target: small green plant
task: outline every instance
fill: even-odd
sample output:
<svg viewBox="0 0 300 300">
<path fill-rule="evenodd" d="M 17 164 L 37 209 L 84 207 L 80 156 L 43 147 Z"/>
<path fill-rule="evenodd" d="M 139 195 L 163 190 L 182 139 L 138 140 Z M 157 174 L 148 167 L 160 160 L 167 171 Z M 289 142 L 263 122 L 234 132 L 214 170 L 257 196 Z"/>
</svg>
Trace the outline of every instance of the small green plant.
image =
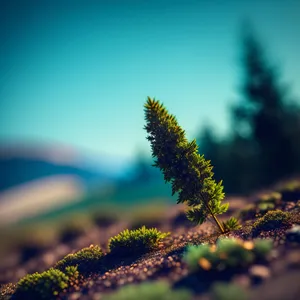
<svg viewBox="0 0 300 300">
<path fill-rule="evenodd" d="M 224 230 L 226 231 L 237 230 L 241 228 L 241 225 L 240 225 L 238 220 L 236 218 L 232 217 L 231 218 L 224 222 L 222 222 Z"/>
<path fill-rule="evenodd" d="M 52 268 L 42 273 L 29 274 L 22 278 L 17 284 L 15 295 L 16 299 L 51 299 L 55 298 L 58 294 L 68 287 L 71 280 L 76 279 L 79 275 L 76 268 L 69 269 L 71 268 L 66 269 L 66 273 L 56 269 Z M 67 275 L 69 273 L 70 277 Z"/>
<path fill-rule="evenodd" d="M 89 247 L 83 248 L 83 249 L 73 254 L 69 254 L 66 256 L 55 265 L 55 268 L 62 270 L 64 270 L 69 266 L 78 266 L 79 273 L 80 272 L 84 272 L 91 271 L 96 268 L 97 268 L 103 256 L 104 255 L 102 250 L 99 246 L 95 245 L 96 246 L 92 245 Z"/>
<path fill-rule="evenodd" d="M 205 271 L 221 271 L 236 268 L 243 268 L 248 266 L 255 261 L 265 259 L 269 253 L 272 247 L 271 241 L 267 240 L 249 241 L 244 241 L 233 238 L 219 238 L 216 245 L 203 244 L 198 246 L 191 246 L 187 248 L 187 251 L 184 256 L 184 260 L 192 272 Z"/>
<path fill-rule="evenodd" d="M 192 296 L 191 292 L 185 289 L 180 289 L 172 290 L 170 286 L 166 282 L 162 281 L 156 282 L 145 282 L 138 285 L 128 285 L 121 288 L 116 292 L 109 295 L 104 295 L 103 300 L 141 300 L 139 299 L 148 300 L 191 300 Z"/>
<path fill-rule="evenodd" d="M 187 212 L 188 219 L 198 224 L 202 224 L 207 218 L 211 217 L 215 222 L 221 233 L 225 232 L 224 227 L 217 217 L 217 215 L 226 212 L 229 205 L 228 203 L 222 204 L 225 195 L 223 191 L 222 181 L 216 183 L 213 177 L 212 167 L 209 160 L 205 160 L 204 156 L 198 153 L 198 147 L 195 140 L 188 142 L 183 129 L 179 126 L 175 117 L 169 114 L 165 107 L 160 102 L 149 97 L 145 105 L 144 104 L 146 124 L 145 129 L 149 135 L 147 138 L 150 142 L 153 156 L 157 158 L 154 165 L 155 167 L 159 167 L 164 176 L 165 182 L 172 182 L 172 195 L 178 192 L 178 198 L 177 203 L 187 203 L 190 208 Z"/>
<path fill-rule="evenodd" d="M 259 232 L 272 230 L 280 228 L 288 228 L 292 225 L 290 221 L 291 220 L 291 216 L 289 212 L 285 212 L 280 210 L 276 210 L 272 211 L 269 211 L 262 217 L 257 220 L 253 225 L 253 227 L 252 231 L 255 236 L 261 233 Z"/>
<path fill-rule="evenodd" d="M 146 253 L 146 252 L 154 250 L 158 248 L 159 244 L 163 239 L 169 235 L 169 233 L 162 233 L 155 228 L 148 229 L 144 226 L 140 228 L 135 230 L 129 230 L 127 229 L 120 233 L 116 236 L 110 239 L 108 244 L 111 254 L 115 254 L 123 256 Z"/>
<path fill-rule="evenodd" d="M 249 296 L 243 288 L 236 284 L 232 283 L 217 282 L 212 286 L 211 290 L 212 300 L 245 300 L 249 299 Z"/>
</svg>

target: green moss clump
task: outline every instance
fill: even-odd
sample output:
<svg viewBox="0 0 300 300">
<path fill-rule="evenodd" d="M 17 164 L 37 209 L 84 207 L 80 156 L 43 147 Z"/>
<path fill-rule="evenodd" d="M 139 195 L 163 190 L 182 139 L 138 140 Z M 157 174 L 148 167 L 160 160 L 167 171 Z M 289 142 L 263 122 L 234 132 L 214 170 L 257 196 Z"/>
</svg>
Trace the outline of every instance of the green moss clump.
<svg viewBox="0 0 300 300">
<path fill-rule="evenodd" d="M 148 300 L 189 300 L 193 298 L 191 292 L 185 289 L 180 289 L 172 290 L 170 286 L 166 282 L 162 281 L 156 282 L 145 282 L 141 284 L 137 285 L 131 285 L 125 286 L 121 288 L 116 292 L 109 295 L 104 295 L 103 300 L 141 300 L 139 299 Z"/>
<path fill-rule="evenodd" d="M 269 211 L 262 217 L 257 220 L 253 225 L 253 229 L 252 231 L 255 236 L 261 233 L 259 232 L 272 230 L 280 228 L 288 228 L 292 225 L 290 221 L 291 220 L 291 216 L 289 212 L 285 212 L 280 210 L 276 210 L 272 211 Z"/>
<path fill-rule="evenodd" d="M 265 259 L 273 246 L 269 240 L 250 242 L 252 241 L 244 241 L 233 238 L 220 238 L 216 244 L 211 246 L 207 244 L 196 246 L 189 246 L 184 256 L 185 261 L 192 272 L 205 271 L 213 271 L 211 272 L 243 268 L 248 266 L 259 259 Z"/>
<path fill-rule="evenodd" d="M 66 256 L 55 265 L 55 268 L 62 270 L 66 269 L 67 266 L 78 266 L 79 273 L 80 272 L 89 272 L 94 270 L 98 268 L 102 258 L 104 255 L 102 249 L 97 245 L 92 245 L 89 247 L 83 248 L 83 249 L 73 254 L 69 254 Z"/>
<path fill-rule="evenodd" d="M 116 236 L 111 238 L 108 244 L 111 254 L 115 254 L 121 256 L 127 256 L 136 254 L 140 254 L 148 252 L 158 248 L 160 241 L 169 235 L 169 233 L 162 233 L 155 228 L 148 229 L 144 226 L 140 228 L 135 230 L 129 230 L 127 229 L 120 233 Z"/>
<path fill-rule="evenodd" d="M 68 287 L 71 280 L 75 279 L 79 276 L 78 272 L 76 268 L 66 270 L 67 274 L 61 271 L 56 269 L 52 268 L 42 273 L 39 273 L 29 274 L 22 278 L 17 284 L 15 295 L 15 299 L 51 299 L 55 298 L 58 294 Z M 70 277 L 66 274 L 72 275 Z"/>
<path fill-rule="evenodd" d="M 65 269 L 64 273 L 71 279 L 77 279 L 79 277 L 79 273 L 78 268 L 77 266 L 67 266 Z"/>
</svg>

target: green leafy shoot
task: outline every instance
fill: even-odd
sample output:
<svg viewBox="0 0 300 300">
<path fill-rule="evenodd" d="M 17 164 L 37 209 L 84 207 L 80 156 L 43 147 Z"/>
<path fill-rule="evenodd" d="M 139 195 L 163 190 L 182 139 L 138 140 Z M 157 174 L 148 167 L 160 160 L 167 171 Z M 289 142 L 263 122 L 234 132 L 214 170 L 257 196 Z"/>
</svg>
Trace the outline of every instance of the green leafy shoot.
<svg viewBox="0 0 300 300">
<path fill-rule="evenodd" d="M 202 224 L 207 218 L 211 217 L 215 222 L 221 233 L 225 232 L 223 225 L 218 219 L 216 215 L 226 212 L 228 208 L 228 203 L 223 204 L 222 201 L 225 196 L 223 189 L 222 181 L 216 183 L 213 177 L 212 167 L 209 160 L 205 160 L 204 156 L 198 153 L 198 147 L 195 139 L 189 142 L 185 136 L 185 132 L 178 124 L 176 119 L 173 115 L 169 114 L 165 107 L 157 100 L 149 98 L 144 106 L 146 124 L 145 129 L 148 134 L 147 139 L 151 142 L 152 156 L 156 158 L 154 166 L 160 168 L 164 176 L 165 182 L 171 182 L 172 186 L 172 195 L 178 192 L 178 198 L 177 203 L 186 203 L 189 207 L 187 214 L 188 219 L 198 224 Z"/>
<path fill-rule="evenodd" d="M 238 219 L 234 218 L 236 217 L 232 217 L 226 221 L 222 223 L 223 225 L 224 230 L 227 231 L 237 230 L 241 228 L 241 224 L 240 226 Z"/>
</svg>

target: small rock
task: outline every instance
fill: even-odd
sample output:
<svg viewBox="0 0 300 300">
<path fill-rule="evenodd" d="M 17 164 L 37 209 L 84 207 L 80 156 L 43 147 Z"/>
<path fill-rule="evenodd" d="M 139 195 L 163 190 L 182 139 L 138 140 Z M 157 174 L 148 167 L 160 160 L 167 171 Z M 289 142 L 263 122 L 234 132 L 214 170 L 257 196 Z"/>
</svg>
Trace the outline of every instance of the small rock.
<svg viewBox="0 0 300 300">
<path fill-rule="evenodd" d="M 290 229 L 286 231 L 286 239 L 287 241 L 292 243 L 296 243 L 300 244 L 300 225 L 296 225 L 294 226 Z"/>
<path fill-rule="evenodd" d="M 261 265 L 253 265 L 249 270 L 249 274 L 253 282 L 253 284 L 257 284 L 262 282 L 264 280 L 268 279 L 270 276 L 271 275 L 270 270 L 268 267 Z"/>
<path fill-rule="evenodd" d="M 81 295 L 82 294 L 75 292 L 77 293 L 72 293 L 69 297 L 70 300 L 76 300 L 80 299 Z"/>
</svg>

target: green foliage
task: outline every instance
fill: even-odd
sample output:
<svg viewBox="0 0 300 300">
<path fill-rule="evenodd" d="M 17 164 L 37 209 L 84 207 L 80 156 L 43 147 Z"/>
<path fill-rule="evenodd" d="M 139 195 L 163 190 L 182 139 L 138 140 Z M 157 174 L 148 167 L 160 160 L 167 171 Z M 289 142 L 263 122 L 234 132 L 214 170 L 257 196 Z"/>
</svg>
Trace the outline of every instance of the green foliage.
<svg viewBox="0 0 300 300">
<path fill-rule="evenodd" d="M 159 231 L 155 228 L 148 229 L 144 226 L 135 230 L 129 230 L 127 229 L 120 233 L 116 236 L 110 239 L 108 245 L 111 254 L 116 254 L 120 256 L 125 256 L 145 253 L 156 249 L 161 241 L 170 234 L 168 233 L 163 233 Z"/>
<path fill-rule="evenodd" d="M 71 279 L 76 279 L 79 275 L 76 267 L 72 269 L 68 268 L 65 273 L 59 270 L 52 268 L 42 273 L 29 274 L 22 278 L 17 284 L 15 295 L 16 299 L 51 299 L 55 298 L 58 294 L 68 287 Z"/>
<path fill-rule="evenodd" d="M 184 260 L 192 272 L 203 271 L 221 271 L 234 268 L 241 268 L 249 266 L 252 263 L 259 259 L 265 259 L 269 253 L 272 245 L 269 240 L 250 242 L 252 241 L 244 241 L 232 238 L 220 238 L 215 245 L 204 244 L 197 246 L 189 246 L 184 256 Z"/>
<path fill-rule="evenodd" d="M 91 271 L 99 265 L 104 254 L 103 253 L 102 249 L 98 246 L 91 245 L 90 247 L 83 248 L 83 249 L 73 254 L 69 254 L 66 256 L 55 265 L 55 268 L 62 270 L 66 269 L 66 267 L 71 266 L 78 266 L 78 270 L 81 272 Z"/>
<path fill-rule="evenodd" d="M 224 230 L 226 231 L 237 230 L 241 228 L 241 225 L 239 223 L 238 219 L 237 219 L 233 217 L 232 217 L 226 221 L 222 223 L 223 225 Z"/>
<path fill-rule="evenodd" d="M 164 106 L 159 102 L 149 97 L 145 105 L 145 118 L 147 123 L 145 127 L 148 134 L 147 139 L 151 142 L 152 156 L 156 158 L 154 166 L 160 168 L 164 176 L 165 182 L 171 182 L 172 186 L 172 195 L 178 192 L 178 199 L 177 203 L 182 203 L 186 202 L 190 208 L 187 213 L 187 217 L 193 222 L 200 224 L 204 222 L 209 216 L 213 218 L 222 233 L 224 230 L 222 225 L 215 216 L 226 212 L 228 208 L 228 204 L 221 204 L 224 197 L 222 181 L 216 183 L 213 177 L 212 167 L 209 160 L 205 160 L 204 156 L 198 153 L 198 147 L 195 140 L 188 142 L 183 129 L 179 126 L 175 117 L 169 114 Z"/>
<path fill-rule="evenodd" d="M 237 105 L 234 110 L 235 124 L 240 135 L 246 135 L 254 148 L 256 143 L 256 159 L 257 173 L 255 174 L 258 182 L 262 184 L 269 184 L 283 177 L 288 176 L 299 170 L 299 144 L 296 137 L 300 135 L 299 126 L 299 117 L 300 107 L 295 103 L 291 103 L 286 89 L 280 83 L 277 70 L 268 62 L 263 51 L 263 47 L 256 38 L 251 29 L 247 28 L 244 32 L 242 41 L 243 49 L 243 65 L 245 76 L 245 80 L 242 87 L 243 99 Z M 247 133 L 242 132 L 245 128 L 249 129 Z"/>
<path fill-rule="evenodd" d="M 231 283 L 217 282 L 211 287 L 212 300 L 245 300 L 249 299 L 249 297 L 245 290 L 237 284 Z"/>
<path fill-rule="evenodd" d="M 269 211 L 262 217 L 257 220 L 253 225 L 253 234 L 256 235 L 263 231 L 267 231 L 279 228 L 287 228 L 291 227 L 291 221 L 290 223 L 291 216 L 289 212 L 285 212 L 280 210 L 276 210 L 272 211 Z"/>
<path fill-rule="evenodd" d="M 268 57 L 263 51 L 265 47 L 261 45 L 254 31 L 246 29 L 241 36 L 241 68 L 242 74 L 240 84 L 239 95 L 231 109 L 231 129 L 228 135 L 221 139 L 214 135 L 211 128 L 201 128 L 198 141 L 204 155 L 214 163 L 215 178 L 224 180 L 226 193 L 246 193 L 258 188 L 264 187 L 293 174 L 298 174 L 300 170 L 300 145 L 299 141 L 300 131 L 300 101 L 291 97 L 288 90 L 281 84 L 277 67 L 268 61 Z"/>
<path fill-rule="evenodd" d="M 70 278 L 75 279 L 79 277 L 79 275 L 78 266 L 67 266 L 64 271 L 65 274 Z"/>
<path fill-rule="evenodd" d="M 192 299 L 192 295 L 190 291 L 184 289 L 180 289 L 172 290 L 166 282 L 162 281 L 156 282 L 145 282 L 141 284 L 137 285 L 128 285 L 121 288 L 116 292 L 109 295 L 104 295 L 103 300 L 141 300 L 139 299 L 148 300 L 188 300 Z"/>
</svg>

